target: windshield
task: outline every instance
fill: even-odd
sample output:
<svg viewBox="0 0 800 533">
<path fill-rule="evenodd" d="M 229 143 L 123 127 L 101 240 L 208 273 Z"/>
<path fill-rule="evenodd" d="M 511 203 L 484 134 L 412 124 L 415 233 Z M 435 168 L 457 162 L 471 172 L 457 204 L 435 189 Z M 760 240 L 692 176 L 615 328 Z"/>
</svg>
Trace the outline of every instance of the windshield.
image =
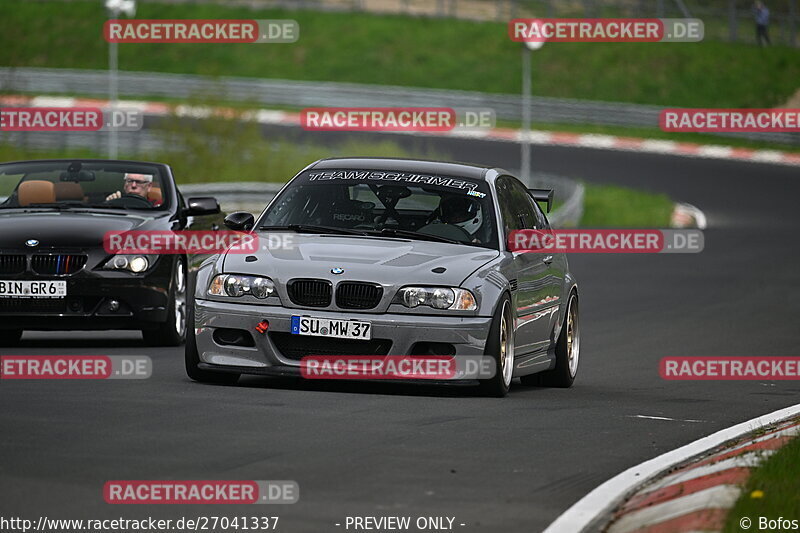
<svg viewBox="0 0 800 533">
<path fill-rule="evenodd" d="M 495 215 L 489 188 L 486 182 L 458 177 L 371 170 L 326 170 L 308 170 L 295 179 L 270 206 L 259 221 L 259 229 L 298 227 L 338 229 L 345 233 L 378 234 L 384 236 L 430 240 L 497 248 L 497 237 Z"/>
<path fill-rule="evenodd" d="M 59 209 L 103 208 L 120 210 L 163 209 L 167 207 L 168 198 L 164 192 L 164 178 L 156 165 L 116 162 L 75 160 L 71 161 L 50 161 L 15 163 L 0 165 L 0 209 L 24 208 Z"/>
</svg>

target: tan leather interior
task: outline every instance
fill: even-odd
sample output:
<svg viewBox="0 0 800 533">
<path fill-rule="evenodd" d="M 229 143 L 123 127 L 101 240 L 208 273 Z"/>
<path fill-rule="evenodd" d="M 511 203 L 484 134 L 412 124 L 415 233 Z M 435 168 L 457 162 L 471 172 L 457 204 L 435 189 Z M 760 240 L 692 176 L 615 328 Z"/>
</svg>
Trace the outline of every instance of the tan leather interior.
<svg viewBox="0 0 800 533">
<path fill-rule="evenodd" d="M 83 201 L 84 197 L 83 189 L 79 183 L 71 182 L 56 182 L 54 185 L 55 197 L 57 201 L 68 201 L 72 200 Z"/>
<path fill-rule="evenodd" d="M 147 197 L 151 202 L 158 203 L 162 203 L 162 191 L 160 187 L 155 185 L 152 185 L 148 193 Z"/>
<path fill-rule="evenodd" d="M 22 206 L 39 203 L 55 203 L 55 191 L 53 182 L 42 180 L 30 180 L 20 183 L 17 192 L 19 205 Z"/>
</svg>

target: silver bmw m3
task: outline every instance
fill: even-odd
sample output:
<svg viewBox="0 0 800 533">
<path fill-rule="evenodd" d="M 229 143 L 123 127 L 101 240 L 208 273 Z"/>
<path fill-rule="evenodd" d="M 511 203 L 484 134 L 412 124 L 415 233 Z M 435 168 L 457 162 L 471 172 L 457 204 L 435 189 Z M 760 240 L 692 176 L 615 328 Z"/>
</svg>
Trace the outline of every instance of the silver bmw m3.
<svg viewBox="0 0 800 533">
<path fill-rule="evenodd" d="M 510 251 L 509 236 L 516 230 L 546 230 L 550 226 L 540 204 L 552 205 L 552 190 L 527 189 L 519 180 L 502 169 L 441 162 L 372 158 L 343 158 L 315 161 L 288 182 L 258 217 L 242 212 L 229 214 L 225 222 L 230 229 L 253 232 L 262 244 L 256 253 L 225 253 L 206 260 L 191 278 L 194 287 L 186 346 L 186 370 L 192 380 L 233 384 L 241 374 L 301 375 L 301 360 L 309 356 L 478 356 L 492 358 L 491 377 L 473 381 L 486 395 L 505 396 L 515 376 L 524 384 L 569 388 L 577 375 L 580 346 L 578 290 L 564 254 Z"/>
</svg>

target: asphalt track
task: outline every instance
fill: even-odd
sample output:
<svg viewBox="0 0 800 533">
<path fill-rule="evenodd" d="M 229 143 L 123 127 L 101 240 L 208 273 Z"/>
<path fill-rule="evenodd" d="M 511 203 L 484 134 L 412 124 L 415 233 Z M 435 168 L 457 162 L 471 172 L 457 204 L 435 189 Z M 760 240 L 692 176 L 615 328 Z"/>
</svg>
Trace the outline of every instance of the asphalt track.
<svg viewBox="0 0 800 533">
<path fill-rule="evenodd" d="M 506 399 L 480 398 L 462 389 L 360 384 L 325 384 L 246 377 L 234 388 L 191 383 L 183 372 L 182 349 L 149 349 L 132 333 L 26 333 L 21 346 L 5 353 L 150 355 L 155 374 L 147 381 L 4 381 L 0 383 L 0 516 L 79 518 L 279 515 L 281 532 L 343 532 L 345 516 L 452 516 L 459 531 L 539 531 L 593 487 L 630 466 L 728 426 L 798 402 L 800 387 L 797 382 L 678 382 L 661 380 L 657 363 L 662 356 L 800 355 L 798 285 L 800 172 L 794 167 L 563 147 L 533 147 L 534 168 L 600 183 L 613 183 L 668 193 L 673 199 L 696 204 L 709 216 L 704 250 L 701 254 L 623 255 L 574 255 L 569 260 L 581 286 L 582 340 L 581 369 L 574 388 L 565 391 L 515 386 Z M 102 501 L 102 484 L 111 479 L 293 479 L 300 484 L 300 502 L 291 506 L 111 506 Z M 516 168 L 520 164 L 516 144 L 452 139 L 427 140 L 398 136 L 400 142 L 424 145 L 453 159 Z M 266 127 L 268 135 L 303 135 L 295 131 Z"/>
</svg>

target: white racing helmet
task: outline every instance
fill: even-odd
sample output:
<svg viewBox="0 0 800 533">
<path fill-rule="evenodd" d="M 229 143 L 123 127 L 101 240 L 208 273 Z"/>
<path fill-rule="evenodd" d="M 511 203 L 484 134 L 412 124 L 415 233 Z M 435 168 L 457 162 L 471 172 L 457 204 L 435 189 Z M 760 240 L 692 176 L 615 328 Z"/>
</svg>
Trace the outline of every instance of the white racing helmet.
<svg viewBox="0 0 800 533">
<path fill-rule="evenodd" d="M 474 236 L 482 224 L 483 220 L 480 202 L 472 198 L 461 196 L 454 196 L 443 198 L 440 204 L 441 219 L 444 223 L 458 226 L 465 230 L 470 236 Z"/>
</svg>

